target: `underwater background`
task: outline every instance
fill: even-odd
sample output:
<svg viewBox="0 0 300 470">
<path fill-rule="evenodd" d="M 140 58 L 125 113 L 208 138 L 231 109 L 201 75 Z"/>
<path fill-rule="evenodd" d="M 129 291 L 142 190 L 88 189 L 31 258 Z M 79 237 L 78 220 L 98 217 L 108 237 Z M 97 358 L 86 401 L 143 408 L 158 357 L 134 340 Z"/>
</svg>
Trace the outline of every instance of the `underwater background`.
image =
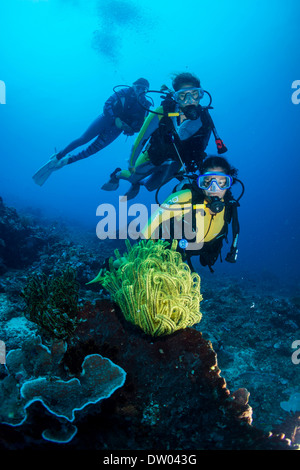
<svg viewBox="0 0 300 470">
<path fill-rule="evenodd" d="M 202 315 L 208 338 L 220 342 L 218 323 L 227 328 L 226 335 L 233 338 L 239 330 L 241 337 L 252 336 L 251 328 L 260 330 L 250 348 L 261 347 L 261 357 L 281 366 L 271 373 L 281 377 L 282 400 L 298 392 L 300 366 L 291 362 L 291 340 L 299 340 L 300 279 L 299 274 L 299 157 L 300 105 L 292 102 L 293 82 L 300 79 L 299 23 L 300 5 L 297 0 L 247 0 L 240 2 L 233 0 L 192 0 L 186 4 L 178 1 L 82 0 L 1 0 L 0 57 L 0 80 L 5 82 L 6 103 L 0 105 L 0 194 L 5 205 L 23 213 L 39 215 L 45 222 L 55 220 L 80 234 L 82 241 L 87 233 L 97 257 L 96 210 L 100 204 L 109 203 L 118 207 L 118 197 L 128 191 L 127 183 L 121 182 L 119 191 L 109 193 L 100 189 L 116 166 L 125 169 L 134 137 L 121 136 L 98 154 L 68 166 L 53 174 L 42 188 L 34 184 L 32 176 L 54 151 L 62 149 L 71 141 L 80 136 L 97 116 L 116 85 L 130 85 L 139 77 L 148 78 L 151 90 L 159 90 L 162 84 L 171 85 L 173 73 L 190 72 L 200 77 L 202 87 L 211 93 L 213 100 L 211 114 L 219 134 L 228 148 L 225 156 L 238 170 L 245 187 L 239 211 L 240 231 L 238 260 L 236 264 L 216 262 L 214 274 L 194 263 L 202 279 L 204 300 L 209 303 Z M 272 387 L 272 379 L 249 368 L 245 380 L 254 381 L 253 393 L 258 385 Z M 262 414 L 257 413 L 257 422 L 268 429 L 268 405 L 254 396 L 254 400 Z M 224 370 L 228 369 L 228 379 L 234 378 L 235 359 L 224 354 Z M 135 202 L 154 203 L 154 194 L 142 188 Z M 293 316 L 278 326 L 269 316 L 269 323 L 263 315 L 289 315 L 293 307 Z M 212 137 L 206 152 L 216 154 L 216 146 Z M 161 191 L 161 198 L 173 189 L 171 183 Z M 240 351 L 234 350 L 236 356 L 246 354 L 242 342 Z M 232 190 L 237 197 L 240 190 L 238 186 Z M 243 356 L 242 366 L 247 365 L 247 356 Z M 277 328 L 275 340 L 272 335 L 273 326 Z M 276 359 L 279 348 L 285 353 Z M 214 319 L 212 329 L 207 318 Z M 225 244 L 223 258 L 229 249 Z M 232 313 L 229 308 L 236 303 Z M 215 344 L 222 351 L 222 344 Z"/>
<path fill-rule="evenodd" d="M 63 169 L 52 176 L 43 188 L 36 187 L 31 178 L 35 172 L 52 154 L 80 135 L 101 112 L 104 102 L 117 84 L 130 84 L 141 75 L 147 77 L 153 90 L 165 83 L 170 86 L 172 73 L 189 71 L 200 76 L 202 86 L 212 94 L 214 108 L 212 114 L 217 130 L 229 150 L 226 156 L 239 170 L 239 175 L 246 187 L 240 211 L 241 233 L 239 247 L 239 263 L 234 266 L 226 265 L 226 272 L 251 270 L 257 276 L 268 272 L 279 277 L 281 281 L 295 283 L 299 276 L 298 225 L 299 202 L 297 187 L 299 164 L 299 106 L 292 103 L 292 83 L 299 78 L 299 35 L 297 21 L 300 7 L 297 1 L 248 1 L 241 3 L 235 1 L 189 2 L 188 7 L 177 1 L 155 2 L 55 0 L 49 1 L 1 1 L 1 78 L 6 84 L 6 105 L 1 107 L 1 148 L 1 192 L 6 202 L 15 206 L 33 205 L 52 215 L 75 220 L 93 227 L 98 222 L 95 215 L 97 206 L 104 202 L 118 203 L 118 195 L 129 188 L 124 182 L 118 193 L 108 194 L 100 189 L 110 173 L 118 166 L 124 168 L 134 139 L 121 136 L 101 153 Z M 154 195 L 144 190 L 139 199 L 154 202 Z M 216 153 L 213 137 L 207 152 Z"/>
</svg>

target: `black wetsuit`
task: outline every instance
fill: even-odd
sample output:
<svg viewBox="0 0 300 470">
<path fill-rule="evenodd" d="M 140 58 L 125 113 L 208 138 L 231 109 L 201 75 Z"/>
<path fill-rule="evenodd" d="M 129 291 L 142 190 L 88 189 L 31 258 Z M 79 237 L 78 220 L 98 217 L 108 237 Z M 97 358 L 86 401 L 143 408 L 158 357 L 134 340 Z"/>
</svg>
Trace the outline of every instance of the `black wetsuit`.
<svg viewBox="0 0 300 470">
<path fill-rule="evenodd" d="M 132 87 L 123 88 L 111 95 L 105 103 L 102 114 L 92 123 L 81 137 L 73 141 L 64 149 L 57 154 L 57 159 L 59 160 L 75 149 L 87 143 L 92 139 L 97 138 L 86 149 L 75 155 L 70 156 L 68 164 L 88 157 L 98 152 L 107 146 L 117 138 L 123 131 L 115 125 L 115 118 L 119 118 L 132 128 L 132 134 L 139 131 L 148 113 L 146 108 L 150 108 L 150 102 L 141 96 L 141 102 L 143 106 L 139 103 L 136 95 Z"/>
</svg>

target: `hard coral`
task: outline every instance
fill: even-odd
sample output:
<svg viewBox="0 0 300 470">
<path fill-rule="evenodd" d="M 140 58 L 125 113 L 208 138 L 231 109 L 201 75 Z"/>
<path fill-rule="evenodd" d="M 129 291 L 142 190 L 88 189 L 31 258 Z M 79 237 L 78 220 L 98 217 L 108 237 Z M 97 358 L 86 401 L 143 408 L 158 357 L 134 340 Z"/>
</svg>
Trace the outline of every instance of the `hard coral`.
<svg viewBox="0 0 300 470">
<path fill-rule="evenodd" d="M 117 260 L 110 259 L 110 269 L 105 272 L 100 271 L 98 275 L 92 282 L 100 282 L 110 293 L 113 299 L 120 307 L 126 319 L 130 322 L 138 326 L 146 333 L 153 336 L 166 335 L 193 325 L 201 320 L 202 315 L 199 309 L 202 298 L 200 291 L 200 278 L 198 274 L 191 273 L 190 269 L 182 260 L 181 254 L 176 251 L 177 241 L 174 241 L 170 249 L 167 248 L 168 243 L 163 241 L 144 240 L 133 246 L 126 240 L 128 252 L 121 257 L 117 249 L 115 253 Z"/>
<path fill-rule="evenodd" d="M 21 293 L 26 305 L 26 310 L 25 315 L 32 321 L 48 332 L 51 336 L 60 339 L 65 339 L 73 334 L 79 322 L 77 319 L 78 311 L 79 284 L 76 280 L 76 274 L 73 269 L 68 268 L 59 276 L 52 276 L 48 277 L 42 274 L 35 274 L 30 277 L 27 284 Z"/>
<path fill-rule="evenodd" d="M 14 427 L 24 425 L 27 419 L 31 405 L 39 401 L 47 411 L 64 425 L 58 428 L 58 424 L 53 428 L 45 430 L 42 435 L 45 439 L 61 443 L 70 441 L 77 432 L 76 426 L 69 426 L 67 422 L 74 422 L 76 413 L 89 405 L 97 403 L 109 397 L 119 388 L 123 386 L 126 378 L 126 373 L 122 368 L 115 364 L 109 359 L 97 354 L 92 354 L 85 357 L 82 364 L 80 374 L 76 377 L 71 376 L 64 368 L 61 363 L 66 349 L 66 343 L 62 341 L 53 343 L 51 350 L 44 346 L 39 337 L 34 341 L 24 342 L 21 349 L 11 350 L 7 356 L 7 369 L 8 373 L 0 383 L 0 423 Z"/>
<path fill-rule="evenodd" d="M 59 417 L 63 417 L 69 421 L 73 422 L 75 418 L 75 412 L 80 410 L 90 404 L 94 404 L 101 400 L 110 396 L 115 390 L 123 385 L 125 381 L 126 375 L 125 371 L 110 360 L 97 354 L 95 354 L 85 357 L 82 367 L 82 372 L 79 378 L 75 378 L 65 381 L 57 377 L 55 377 L 50 380 L 46 377 L 41 377 L 25 382 L 20 391 L 21 396 L 26 402 L 25 408 L 35 401 L 40 401 L 50 412 Z"/>
</svg>

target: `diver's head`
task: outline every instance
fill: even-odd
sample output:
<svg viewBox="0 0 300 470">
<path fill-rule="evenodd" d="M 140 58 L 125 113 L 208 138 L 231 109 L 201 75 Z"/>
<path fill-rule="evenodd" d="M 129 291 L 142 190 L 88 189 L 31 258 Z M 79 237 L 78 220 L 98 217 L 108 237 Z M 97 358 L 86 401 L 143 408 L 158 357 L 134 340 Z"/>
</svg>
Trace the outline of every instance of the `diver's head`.
<svg viewBox="0 0 300 470">
<path fill-rule="evenodd" d="M 199 78 L 194 75 L 190 73 L 180 73 L 175 76 L 172 81 L 172 85 L 175 92 L 176 92 L 182 88 L 182 87 L 187 85 L 187 83 L 190 87 L 199 88 L 200 88 L 200 82 Z"/>
<path fill-rule="evenodd" d="M 172 83 L 174 91 L 174 99 L 177 103 L 182 111 L 188 119 L 194 120 L 198 118 L 200 114 L 199 102 L 203 96 L 204 92 L 200 84 L 200 80 L 195 76 L 189 73 L 183 73 L 178 75 L 174 78 Z"/>
<path fill-rule="evenodd" d="M 136 95 L 137 96 L 138 96 L 142 93 L 147 93 L 149 89 L 150 85 L 148 80 L 144 78 L 140 78 L 133 82 L 133 83 L 132 87 Z"/>
<path fill-rule="evenodd" d="M 229 164 L 229 163 L 225 158 L 217 156 L 208 156 L 204 161 L 201 167 L 200 174 L 197 180 L 198 187 L 202 190 L 206 197 L 211 198 L 216 198 L 223 199 L 227 191 L 234 183 L 234 179 L 237 175 L 237 170 Z"/>
</svg>

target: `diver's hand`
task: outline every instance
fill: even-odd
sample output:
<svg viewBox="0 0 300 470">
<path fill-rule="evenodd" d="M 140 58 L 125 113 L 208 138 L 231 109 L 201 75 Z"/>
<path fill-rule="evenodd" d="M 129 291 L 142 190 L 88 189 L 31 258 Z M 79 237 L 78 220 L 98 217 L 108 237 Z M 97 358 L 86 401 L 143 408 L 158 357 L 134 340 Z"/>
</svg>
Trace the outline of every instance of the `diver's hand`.
<svg viewBox="0 0 300 470">
<path fill-rule="evenodd" d="M 118 116 L 116 119 L 115 117 L 115 124 L 117 128 L 122 129 L 123 122 L 122 121 Z"/>
<path fill-rule="evenodd" d="M 134 131 L 131 126 L 130 126 L 119 118 L 117 117 L 115 120 L 115 124 L 117 128 L 121 129 L 124 133 L 126 135 L 133 135 L 134 133 Z"/>
<path fill-rule="evenodd" d="M 226 256 L 225 260 L 230 263 L 236 263 L 237 256 L 238 252 L 238 249 L 233 247 L 232 247 L 228 254 Z"/>
<path fill-rule="evenodd" d="M 124 125 L 122 129 L 124 134 L 128 136 L 130 136 L 134 135 L 135 131 L 128 125 L 125 122 Z"/>
</svg>

